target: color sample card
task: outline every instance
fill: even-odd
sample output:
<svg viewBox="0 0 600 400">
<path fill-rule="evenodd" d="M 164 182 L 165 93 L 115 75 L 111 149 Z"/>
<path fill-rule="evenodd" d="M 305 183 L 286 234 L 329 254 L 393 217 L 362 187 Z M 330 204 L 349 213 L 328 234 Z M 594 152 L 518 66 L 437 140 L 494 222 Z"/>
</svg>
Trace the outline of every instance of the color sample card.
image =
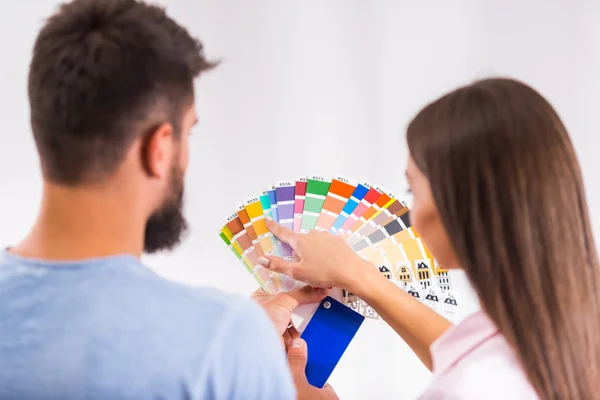
<svg viewBox="0 0 600 400">
<path fill-rule="evenodd" d="M 380 254 L 384 257 L 383 263 L 380 256 L 374 252 L 372 246 L 357 253 L 372 263 L 382 263 L 381 265 L 377 264 L 381 272 L 403 290 L 419 300 L 432 309 L 452 322 L 455 320 L 458 305 L 454 305 L 456 297 L 452 290 L 451 279 L 447 270 L 443 269 L 432 259 L 431 255 L 420 239 L 410 239 L 409 241 L 399 245 L 390 245 L 381 250 Z M 444 310 L 443 301 L 450 296 L 452 298 L 448 307 Z"/>
<path fill-rule="evenodd" d="M 271 200 L 274 196 L 275 190 L 265 190 L 258 196 L 259 202 L 256 202 L 256 198 L 252 198 L 246 201 L 246 210 L 249 216 L 255 225 L 254 230 L 259 232 L 261 244 L 261 249 L 266 250 L 265 254 L 271 254 L 277 256 L 281 256 L 282 248 L 282 243 L 271 233 L 266 228 L 265 217 L 273 218 L 272 213 L 275 208 L 271 206 Z M 281 274 L 271 273 L 271 277 L 276 283 L 276 292 L 293 290 L 293 288 L 297 287 L 300 283 L 285 275 Z M 258 209 L 259 203 L 263 214 L 262 219 Z M 271 244 L 265 243 L 268 238 Z M 265 231 L 266 238 L 261 234 Z"/>
<path fill-rule="evenodd" d="M 454 323 L 456 322 L 456 317 L 458 310 L 458 294 L 455 292 L 447 292 L 445 296 L 443 296 L 441 310 L 441 315 L 442 315 L 451 322 Z"/>
<path fill-rule="evenodd" d="M 394 279 L 390 268 L 391 268 L 383 253 L 376 248 L 373 247 L 364 249 L 357 253 L 360 257 L 368 261 L 384 276 L 388 279 Z M 362 313 L 366 318 L 373 319 L 378 319 L 380 318 L 377 312 L 367 303 L 363 300 L 359 299 L 358 309 L 355 311 Z M 356 300 L 354 297 L 352 301 Z"/>
<path fill-rule="evenodd" d="M 320 388 L 324 386 L 364 320 L 364 316 L 354 311 L 328 296 L 321 303 L 300 337 L 307 342 L 308 356 L 306 370 L 306 376 L 309 383 L 314 386 Z"/>
<path fill-rule="evenodd" d="M 371 187 L 365 195 L 359 204 L 355 207 L 354 211 L 350 214 L 346 220 L 337 231 L 337 234 L 345 235 L 348 230 L 360 219 L 367 210 L 371 208 L 373 204 L 377 201 L 382 194 L 378 189 L 378 187 Z"/>
<path fill-rule="evenodd" d="M 412 226 L 405 229 L 395 233 L 378 242 L 372 244 L 384 249 L 386 246 L 397 245 L 404 242 L 418 237 L 418 233 L 414 229 Z M 387 233 L 386 227 L 384 227 L 385 232 Z M 371 241 L 370 237 L 368 240 Z M 393 230 L 390 230 L 391 233 Z"/>
<path fill-rule="evenodd" d="M 269 197 L 271 209 L 271 214 L 272 218 L 275 222 L 279 222 L 278 206 L 277 201 L 276 192 L 276 188 L 274 184 L 269 191 Z"/>
<path fill-rule="evenodd" d="M 412 231 L 408 231 L 409 227 L 409 221 L 408 208 L 400 210 L 401 215 L 394 214 L 391 221 L 380 227 L 376 227 L 374 231 L 368 230 L 368 236 L 364 236 L 359 240 L 351 244 L 354 250 L 358 251 L 365 247 L 372 246 L 389 239 L 390 243 L 388 244 L 397 244 L 415 237 Z M 387 243 L 383 243 L 384 247 Z"/>
<path fill-rule="evenodd" d="M 303 177 L 296 180 L 295 189 L 294 215 L 293 232 L 300 232 L 301 228 L 302 218 L 306 193 L 307 185 L 307 178 Z"/>
<path fill-rule="evenodd" d="M 330 229 L 331 233 L 336 233 L 341 227 L 347 219 L 354 211 L 356 208 L 363 200 L 371 188 L 371 185 L 366 182 L 362 182 L 357 185 L 348 201 L 332 225 Z"/>
<path fill-rule="evenodd" d="M 227 241 L 234 254 L 237 253 L 237 257 L 255 277 L 256 281 L 269 293 L 275 294 L 284 291 L 291 291 L 304 285 L 285 275 L 273 272 L 266 269 L 258 264 L 259 251 L 256 250 L 262 247 L 248 243 L 250 236 L 247 230 L 240 228 L 241 220 L 238 213 L 230 217 L 230 219 L 221 230 L 220 236 L 227 245 Z M 232 235 L 231 231 L 236 233 Z"/>
<path fill-rule="evenodd" d="M 223 228 L 222 228 L 219 234 L 219 235 L 225 244 L 229 247 L 232 252 L 240 262 L 242 262 L 249 272 L 254 276 L 253 272 L 252 267 L 251 265 L 246 264 L 245 260 L 243 260 L 240 254 L 233 246 L 229 238 L 231 238 L 231 234 L 226 234 Z M 256 277 L 255 277 L 260 286 L 263 283 Z"/>
<path fill-rule="evenodd" d="M 270 190 L 264 190 L 259 197 L 263 211 L 263 214 L 267 217 L 274 220 L 271 207 L 270 192 Z"/>
<path fill-rule="evenodd" d="M 323 231 L 329 231 L 356 189 L 356 183 L 346 178 L 340 176 L 333 179 L 331 183 L 316 224 L 315 229 Z"/>
<path fill-rule="evenodd" d="M 438 265 L 434 259 L 434 273 L 437 278 L 437 285 L 440 290 L 445 291 L 450 291 L 452 287 L 451 279 L 449 275 L 449 271 L 445 269 Z"/>
<path fill-rule="evenodd" d="M 270 191 L 265 189 L 259 197 L 262 210 L 264 217 L 267 218 L 274 219 L 273 217 L 270 196 Z M 273 247 L 272 254 L 277 256 L 281 256 L 280 249 L 281 244 L 277 238 L 273 235 L 271 235 L 271 239 L 273 243 Z"/>
<path fill-rule="evenodd" d="M 366 237 L 379 230 L 384 226 L 408 212 L 408 207 L 404 201 L 397 199 L 393 199 L 391 205 L 384 207 L 374 214 L 372 218 L 350 236 L 347 240 L 350 245 L 353 245 L 362 238 Z"/>
<path fill-rule="evenodd" d="M 264 289 L 269 293 L 278 293 L 280 285 L 271 278 L 271 272 L 258 264 L 258 254 L 239 216 L 237 212 L 228 217 L 224 226 L 228 229 L 225 231 L 231 234 L 230 242 L 232 246 L 238 253 L 243 262 L 259 282 Z"/>
<path fill-rule="evenodd" d="M 368 261 L 372 267 L 408 294 L 451 321 L 455 321 L 460 302 L 458 293 L 454 292 L 450 272 L 439 265 L 410 222 L 410 210 L 404 202 L 378 185 L 356 181 L 340 176 L 330 180 L 320 176 L 310 176 L 296 179 L 279 181 L 256 197 L 248 198 L 228 216 L 219 229 L 219 236 L 238 260 L 264 289 L 270 293 L 289 292 L 305 285 L 285 275 L 271 272 L 258 264 L 258 257 L 274 255 L 290 260 L 297 259 L 291 247 L 278 240 L 266 227 L 266 218 L 271 218 L 283 226 L 300 233 L 318 230 L 342 237 L 360 257 Z M 376 310 L 352 293 L 336 289 L 345 308 L 365 318 L 380 319 Z M 303 306 L 306 311 L 302 317 L 302 329 L 309 326 L 317 308 L 316 304 Z"/>
<path fill-rule="evenodd" d="M 401 244 L 407 257 L 413 264 L 413 269 L 417 280 L 423 290 L 426 290 L 432 286 L 432 279 L 434 278 L 433 269 L 433 259 L 429 258 L 429 253 L 425 248 L 420 238 L 412 239 Z"/>
<path fill-rule="evenodd" d="M 278 221 L 280 225 L 293 231 L 294 218 L 295 196 L 295 181 L 281 181 L 275 185 L 278 214 Z M 292 259 L 292 248 L 287 244 L 282 242 L 280 255 L 285 259 L 290 260 Z"/>
<path fill-rule="evenodd" d="M 236 212 L 240 220 L 247 235 L 250 239 L 258 257 L 263 257 L 267 254 L 262 247 L 256 231 L 245 208 L 244 204 L 239 204 Z"/>
<path fill-rule="evenodd" d="M 231 246 L 237 251 L 240 256 L 247 264 L 252 272 L 254 274 L 254 265 L 248 257 L 249 248 L 253 250 L 252 242 L 245 230 L 243 225 L 236 212 L 228 217 L 223 229 L 231 243 Z"/>
<path fill-rule="evenodd" d="M 301 233 L 305 233 L 315 228 L 317 221 L 319 217 L 329 189 L 331 181 L 321 176 L 312 176 L 307 178 L 307 186 L 305 198 L 304 207 L 302 218 Z"/>
<path fill-rule="evenodd" d="M 368 204 L 368 206 L 364 207 L 362 202 L 349 217 L 337 233 L 346 239 L 357 229 L 363 224 L 377 211 L 390 201 L 390 196 L 384 192 L 382 188 L 378 186 L 373 186 L 373 191 L 376 195 L 371 196 L 374 200 Z M 365 196 L 365 201 L 370 194 L 369 193 Z"/>
<path fill-rule="evenodd" d="M 440 308 L 440 300 L 441 296 L 440 295 L 435 288 L 432 287 L 425 291 L 424 302 L 428 307 L 437 312 L 440 313 L 441 309 Z"/>
<path fill-rule="evenodd" d="M 259 197 L 254 197 L 246 200 L 244 203 L 244 207 L 251 224 L 256 235 L 256 240 L 252 240 L 255 245 L 259 244 L 265 255 L 271 255 L 275 254 L 277 244 L 273 235 L 267 228 L 262 206 Z"/>
<path fill-rule="evenodd" d="M 381 251 L 375 248 L 371 247 L 362 250 L 358 253 L 362 258 L 370 262 L 375 265 L 384 264 L 385 260 L 384 256 Z"/>
<path fill-rule="evenodd" d="M 360 229 L 371 220 L 381 213 L 381 210 L 386 208 L 392 205 L 396 200 L 393 194 L 389 192 L 383 192 L 382 194 L 372 206 L 364 212 L 362 216 L 349 228 L 343 236 L 347 241 L 353 233 Z"/>
</svg>

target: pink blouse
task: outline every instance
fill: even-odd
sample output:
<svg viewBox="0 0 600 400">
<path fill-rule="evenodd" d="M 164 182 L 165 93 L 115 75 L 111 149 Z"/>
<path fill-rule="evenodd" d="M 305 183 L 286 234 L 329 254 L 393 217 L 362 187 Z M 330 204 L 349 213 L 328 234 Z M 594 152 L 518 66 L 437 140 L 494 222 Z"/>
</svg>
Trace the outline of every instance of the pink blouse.
<svg viewBox="0 0 600 400">
<path fill-rule="evenodd" d="M 431 347 L 433 363 L 434 380 L 432 385 L 419 399 L 424 400 L 480 400 L 509 399 L 513 400 L 530 399 L 538 399 L 537 395 L 523 372 L 513 351 L 493 323 L 484 312 L 478 311 L 444 333 Z"/>
</svg>

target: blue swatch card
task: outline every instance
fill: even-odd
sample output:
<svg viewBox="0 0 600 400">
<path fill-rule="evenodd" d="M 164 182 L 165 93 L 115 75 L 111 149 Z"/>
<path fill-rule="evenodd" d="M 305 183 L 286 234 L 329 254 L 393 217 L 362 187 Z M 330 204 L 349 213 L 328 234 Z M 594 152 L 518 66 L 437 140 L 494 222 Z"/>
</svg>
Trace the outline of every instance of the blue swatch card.
<svg viewBox="0 0 600 400">
<path fill-rule="evenodd" d="M 301 335 L 307 344 L 308 350 L 308 358 L 306 370 L 307 379 L 311 385 L 322 388 L 325 384 L 348 346 L 363 322 L 365 317 L 332 298 L 327 296 L 321 303 Z"/>
</svg>

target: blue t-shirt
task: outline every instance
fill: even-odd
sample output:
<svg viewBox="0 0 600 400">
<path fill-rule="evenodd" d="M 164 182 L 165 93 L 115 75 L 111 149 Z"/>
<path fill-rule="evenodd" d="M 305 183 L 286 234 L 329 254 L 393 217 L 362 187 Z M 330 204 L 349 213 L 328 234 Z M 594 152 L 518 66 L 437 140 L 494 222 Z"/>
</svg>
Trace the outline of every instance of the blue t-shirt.
<svg viewBox="0 0 600 400">
<path fill-rule="evenodd" d="M 224 294 L 216 290 L 193 288 L 165 280 L 140 263 L 135 257 L 126 255 L 73 262 L 47 262 L 18 257 L 6 252 L 0 253 L 0 399 L 116 399 L 238 399 L 243 400 L 266 399 L 278 400 L 295 399 L 295 390 L 280 338 L 262 308 L 250 299 Z"/>
</svg>

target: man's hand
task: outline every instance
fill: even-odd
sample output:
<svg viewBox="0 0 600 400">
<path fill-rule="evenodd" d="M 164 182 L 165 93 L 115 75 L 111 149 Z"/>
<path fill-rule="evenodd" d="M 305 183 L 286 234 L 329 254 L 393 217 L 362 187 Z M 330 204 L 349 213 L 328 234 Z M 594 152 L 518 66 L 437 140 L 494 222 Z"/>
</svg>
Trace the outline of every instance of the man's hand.
<svg viewBox="0 0 600 400">
<path fill-rule="evenodd" d="M 325 298 L 328 291 L 325 289 L 313 289 L 310 285 L 299 290 L 271 295 L 267 293 L 261 288 L 257 289 L 250 297 L 260 304 L 261 304 L 274 324 L 278 333 L 281 335 L 286 349 L 287 349 L 292 339 L 299 336 L 298 332 L 293 327 L 289 328 L 292 313 L 297 306 L 301 304 L 306 304 L 319 302 Z"/>
<path fill-rule="evenodd" d="M 298 305 L 319 302 L 325 298 L 328 293 L 328 289 L 314 289 L 310 285 L 299 290 L 271 295 L 267 293 L 260 287 L 250 296 L 264 308 L 276 327 L 277 332 L 282 335 L 283 342 L 288 352 L 288 361 L 298 393 L 298 400 L 316 399 L 329 400 L 339 399 L 332 387 L 328 383 L 322 390 L 313 386 L 307 380 L 305 372 L 307 361 L 307 350 L 306 343 L 300 338 L 298 333 L 293 327 L 288 329 L 291 321 L 291 314 Z"/>
<path fill-rule="evenodd" d="M 307 362 L 307 349 L 306 342 L 299 338 L 294 338 L 288 349 L 288 362 L 296 385 L 298 400 L 330 400 L 339 399 L 332 386 L 328 384 L 322 389 L 312 386 L 307 380 L 305 371 Z"/>
</svg>

